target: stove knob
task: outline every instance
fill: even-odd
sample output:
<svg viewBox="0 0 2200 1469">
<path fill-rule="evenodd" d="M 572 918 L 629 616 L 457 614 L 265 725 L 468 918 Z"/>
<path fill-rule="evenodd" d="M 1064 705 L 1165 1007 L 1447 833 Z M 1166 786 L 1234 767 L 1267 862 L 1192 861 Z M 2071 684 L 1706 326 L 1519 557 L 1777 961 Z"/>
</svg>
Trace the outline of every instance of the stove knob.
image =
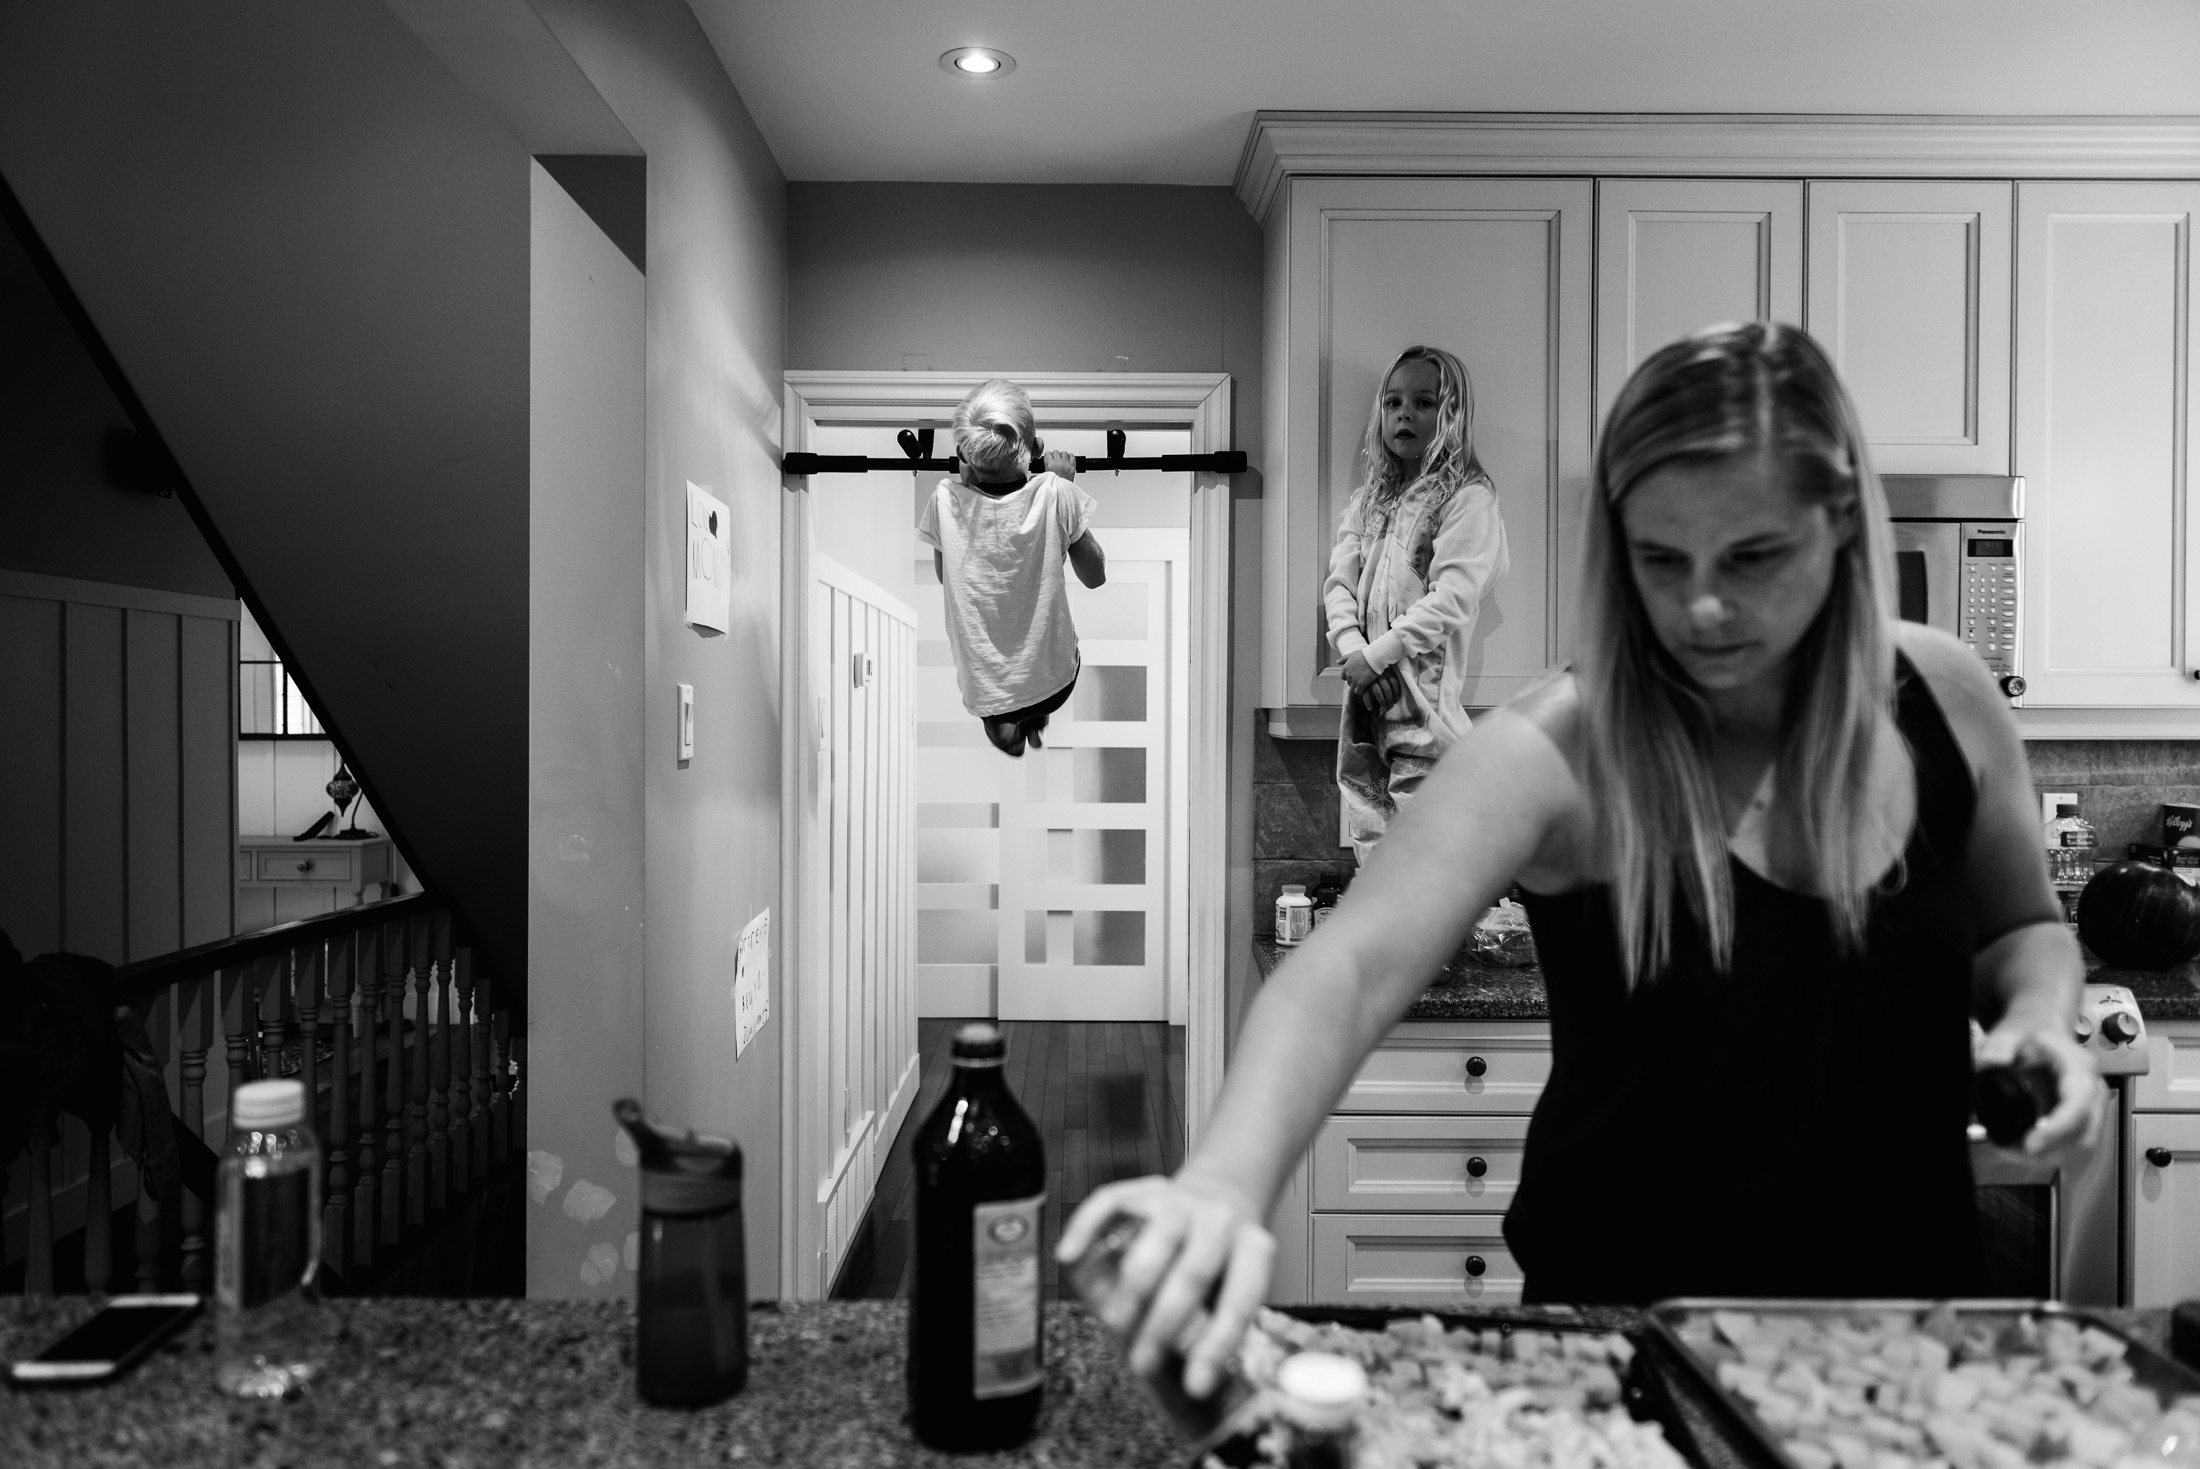
<svg viewBox="0 0 2200 1469">
<path fill-rule="evenodd" d="M 2101 1021 L 2101 1030 L 2106 1041 L 2112 1045 L 2128 1044 L 2137 1040 L 2142 1032 L 2137 1018 L 2127 1011 L 2117 1010 L 2106 1014 Z"/>
<path fill-rule="evenodd" d="M 2083 1045 L 2094 1035 L 2096 1027 L 2092 1016 L 2081 1013 L 2077 1018 L 2074 1025 L 2074 1037 L 2079 1044 Z"/>
<path fill-rule="evenodd" d="M 2000 681 L 2000 687 L 2005 696 L 2012 698 L 2020 697 L 2026 692 L 2027 684 L 2022 675 L 2012 674 L 2003 677 Z"/>
<path fill-rule="evenodd" d="M 1486 1272 L 1486 1263 L 1481 1256 L 1471 1255 L 1466 1258 L 1464 1269 L 1467 1276 L 1478 1278 Z"/>
</svg>

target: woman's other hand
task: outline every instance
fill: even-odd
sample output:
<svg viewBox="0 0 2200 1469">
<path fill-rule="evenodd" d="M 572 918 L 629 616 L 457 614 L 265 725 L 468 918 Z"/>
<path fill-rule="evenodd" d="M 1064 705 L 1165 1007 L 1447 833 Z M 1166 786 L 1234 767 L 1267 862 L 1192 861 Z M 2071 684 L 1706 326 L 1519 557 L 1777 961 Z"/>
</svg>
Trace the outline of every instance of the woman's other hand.
<svg viewBox="0 0 2200 1469">
<path fill-rule="evenodd" d="M 1107 1296 L 1092 1304 L 1106 1325 L 1128 1345 L 1131 1370 L 1152 1377 L 1203 1309 L 1212 1312 L 1206 1327 L 1185 1348 L 1184 1390 L 1197 1399 L 1214 1391 L 1269 1283 L 1276 1245 L 1252 1201 L 1230 1184 L 1181 1171 L 1174 1179 L 1154 1176 L 1107 1185 L 1088 1197 L 1065 1228 L 1055 1254 L 1066 1265 L 1080 1257 L 1111 1219 L 1123 1213 L 1143 1221 Z"/>
<path fill-rule="evenodd" d="M 1074 481 L 1076 466 L 1075 456 L 1061 450 L 1046 450 L 1043 456 L 1045 470 L 1067 480 Z"/>
<path fill-rule="evenodd" d="M 2022 1141 L 2021 1151 L 2032 1158 L 2091 1148 L 2096 1144 L 2106 1112 L 2106 1088 L 2092 1053 L 2073 1039 L 2067 1026 L 2007 1018 L 1989 1032 L 1975 1059 L 1978 1066 L 2047 1063 L 2057 1078 L 2057 1104 L 2038 1120 Z"/>
<path fill-rule="evenodd" d="M 1370 687 L 1382 676 L 1370 665 L 1363 646 L 1346 655 L 1342 664 L 1343 675 L 1352 693 L 1364 699 Z"/>
<path fill-rule="evenodd" d="M 1399 667 L 1394 666 L 1378 676 L 1363 696 L 1363 701 L 1371 710 L 1380 711 L 1390 709 L 1405 698 L 1405 682 Z"/>
</svg>

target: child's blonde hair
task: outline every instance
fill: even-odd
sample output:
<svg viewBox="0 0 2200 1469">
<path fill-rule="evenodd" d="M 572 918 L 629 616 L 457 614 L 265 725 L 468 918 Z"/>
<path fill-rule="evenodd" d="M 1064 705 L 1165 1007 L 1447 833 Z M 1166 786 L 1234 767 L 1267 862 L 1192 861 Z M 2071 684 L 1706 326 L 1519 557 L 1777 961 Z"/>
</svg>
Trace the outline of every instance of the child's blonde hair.
<svg viewBox="0 0 2200 1469">
<path fill-rule="evenodd" d="M 1473 446 L 1473 387 L 1466 369 L 1455 355 L 1442 349 L 1416 344 L 1401 351 L 1379 378 L 1361 448 L 1363 481 L 1369 495 L 1381 500 L 1396 496 L 1409 484 L 1432 479 L 1452 487 L 1490 479 Z M 1422 455 L 1414 480 L 1407 481 L 1403 465 L 1384 443 L 1383 402 L 1391 376 L 1402 366 L 1415 362 L 1427 362 L 1435 368 L 1438 379 L 1439 409 L 1434 441 Z"/>
<path fill-rule="evenodd" d="M 1895 652 L 1891 538 L 1884 499 L 1853 404 L 1820 346 L 1793 326 L 1752 323 L 1710 328 L 1660 349 L 1635 370 L 1611 408 L 1598 449 L 1586 526 L 1579 657 L 1574 664 L 1584 722 L 1587 788 L 1600 816 L 1600 838 L 1614 868 L 1612 905 L 1628 984 L 1655 977 L 1672 955 L 1675 897 L 1695 922 L 1706 958 L 1723 971 L 1732 955 L 1734 916 L 1724 815 L 1710 772 L 1711 718 L 1701 693 L 1656 637 L 1630 565 L 1622 510 L 1630 491 L 1663 466 L 1766 458 L 1784 466 L 1792 485 L 1809 500 L 1855 517 L 1856 530 L 1838 550 L 1828 598 L 1795 651 L 1775 783 L 1779 812 L 1808 856 L 1840 948 L 1859 952 L 1880 872 L 1869 868 L 1874 750 L 1900 735 L 1894 722 Z"/>
<path fill-rule="evenodd" d="M 957 453 L 967 467 L 990 473 L 1022 472 L 1042 446 L 1036 430 L 1031 401 L 1025 390 L 1010 380 L 995 378 L 974 389 L 958 406 L 951 424 Z"/>
</svg>

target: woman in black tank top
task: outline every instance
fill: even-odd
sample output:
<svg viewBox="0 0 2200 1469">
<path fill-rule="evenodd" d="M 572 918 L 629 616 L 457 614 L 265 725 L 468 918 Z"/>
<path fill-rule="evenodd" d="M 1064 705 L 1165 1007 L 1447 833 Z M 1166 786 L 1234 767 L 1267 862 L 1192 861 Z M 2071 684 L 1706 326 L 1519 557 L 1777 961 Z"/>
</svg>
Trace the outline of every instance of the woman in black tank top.
<svg viewBox="0 0 2200 1469">
<path fill-rule="evenodd" d="M 1147 1220 L 1103 1312 L 1148 1371 L 1208 1299 L 1213 1321 L 1188 1354 L 1185 1388 L 1203 1393 L 1265 1291 L 1274 1245 L 1260 1222 L 1350 1077 L 1492 901 L 1516 881 L 1525 892 L 1549 998 L 1554 1066 L 1529 1129 L 1521 1184 L 1504 1228 L 1532 1301 L 1637 1302 L 1677 1295 L 1959 1295 L 1978 1279 L 1967 1125 L 1973 1016 L 1986 1028 L 1980 1060 L 2036 1059 L 2056 1069 L 2060 1099 L 2022 1143 L 2034 1156 L 2088 1145 L 2102 1113 L 2099 1073 L 2071 1035 L 2083 969 L 2046 877 L 2021 739 L 1981 660 L 1951 636 L 1893 619 L 1885 506 L 1852 406 L 1821 350 L 1798 330 L 1754 324 L 1713 329 L 1654 353 L 1623 388 L 1603 431 L 1586 527 L 1578 657 L 1572 667 L 1478 725 L 1439 766 L 1375 852 L 1337 913 L 1276 972 L 1247 1017 L 1217 1110 L 1179 1174 L 1103 1188 L 1074 1217 L 1058 1249 L 1068 1260 L 1119 1210 Z"/>
</svg>

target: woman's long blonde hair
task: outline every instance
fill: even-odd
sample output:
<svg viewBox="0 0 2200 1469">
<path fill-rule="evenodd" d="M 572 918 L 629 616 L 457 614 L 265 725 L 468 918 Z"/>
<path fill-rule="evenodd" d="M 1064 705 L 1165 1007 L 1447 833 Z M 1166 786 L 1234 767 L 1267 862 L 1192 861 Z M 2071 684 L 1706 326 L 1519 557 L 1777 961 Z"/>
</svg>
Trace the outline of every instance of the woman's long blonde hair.
<svg viewBox="0 0 2200 1469">
<path fill-rule="evenodd" d="M 1879 872 L 1864 870 L 1875 806 L 1868 796 L 1875 754 L 1896 731 L 1891 547 L 1883 492 L 1871 468 L 1856 412 L 1826 355 L 1806 333 L 1792 327 L 1754 323 L 1711 328 L 1661 349 L 1637 368 L 1614 403 L 1598 449 L 1586 533 L 1582 637 L 1575 671 L 1583 712 L 1586 788 L 1613 871 L 1613 910 L 1629 987 L 1664 970 L 1671 954 L 1676 892 L 1699 927 L 1706 956 L 1722 972 L 1731 962 L 1734 919 L 1725 824 L 1710 768 L 1712 718 L 1700 691 L 1658 640 L 1633 579 L 1621 511 L 1629 491 L 1660 466 L 1765 453 L 1785 462 L 1799 491 L 1829 508 L 1854 504 L 1855 531 L 1838 551 L 1828 598 L 1795 651 L 1785 708 L 1786 735 L 1776 762 L 1774 824 L 1805 852 L 1843 950 L 1860 949 Z"/>
<path fill-rule="evenodd" d="M 1474 397 L 1471 379 L 1460 360 L 1447 350 L 1415 344 L 1401 352 L 1379 378 L 1360 452 L 1364 493 L 1377 501 L 1394 498 L 1410 484 L 1430 479 L 1453 487 L 1489 478 L 1475 452 L 1473 440 Z M 1383 400 L 1391 377 L 1400 367 L 1416 361 L 1430 363 L 1437 372 L 1439 406 L 1434 441 L 1422 454 L 1416 475 L 1408 481 L 1402 464 L 1383 441 Z"/>
</svg>

